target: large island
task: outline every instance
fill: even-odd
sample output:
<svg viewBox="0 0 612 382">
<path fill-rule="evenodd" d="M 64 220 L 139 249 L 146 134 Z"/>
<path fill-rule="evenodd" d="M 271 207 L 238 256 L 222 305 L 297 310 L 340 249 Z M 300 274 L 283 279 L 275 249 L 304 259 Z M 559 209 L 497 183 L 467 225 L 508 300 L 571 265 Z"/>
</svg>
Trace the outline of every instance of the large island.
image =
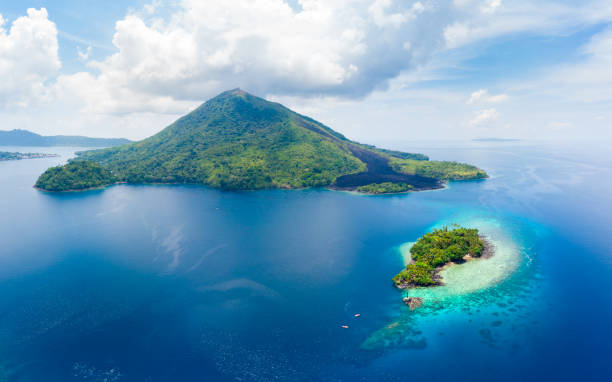
<svg viewBox="0 0 612 382">
<path fill-rule="evenodd" d="M 61 191 L 78 190 L 120 183 L 144 184 L 149 183 L 166 183 L 199 184 L 226 190 L 250 190 L 254 189 L 324 187 L 340 190 L 354 190 L 366 193 L 391 193 L 441 188 L 446 181 L 487 178 L 487 174 L 475 166 L 454 162 L 431 161 L 424 155 L 382 149 L 352 141 L 321 123 L 292 111 L 283 106 L 249 94 L 239 89 L 223 92 L 155 135 L 142 141 L 105 149 L 77 153 L 78 157 L 64 166 L 49 169 L 36 182 L 36 188 L 47 191 Z"/>
</svg>

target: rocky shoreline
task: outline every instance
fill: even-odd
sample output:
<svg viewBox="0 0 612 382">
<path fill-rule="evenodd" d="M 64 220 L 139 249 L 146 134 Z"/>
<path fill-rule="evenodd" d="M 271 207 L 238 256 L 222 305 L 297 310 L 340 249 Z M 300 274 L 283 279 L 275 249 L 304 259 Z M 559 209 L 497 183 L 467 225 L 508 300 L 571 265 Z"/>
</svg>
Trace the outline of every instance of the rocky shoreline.
<svg viewBox="0 0 612 382">
<path fill-rule="evenodd" d="M 422 299 L 418 297 L 404 297 L 403 300 L 404 303 L 409 307 L 411 311 L 420 307 L 421 307 L 422 303 Z"/>
<path fill-rule="evenodd" d="M 480 235 L 479 236 L 484 245 L 483 251 L 480 257 L 478 258 L 483 259 L 488 259 L 494 256 L 495 254 L 495 246 L 486 236 Z"/>
</svg>

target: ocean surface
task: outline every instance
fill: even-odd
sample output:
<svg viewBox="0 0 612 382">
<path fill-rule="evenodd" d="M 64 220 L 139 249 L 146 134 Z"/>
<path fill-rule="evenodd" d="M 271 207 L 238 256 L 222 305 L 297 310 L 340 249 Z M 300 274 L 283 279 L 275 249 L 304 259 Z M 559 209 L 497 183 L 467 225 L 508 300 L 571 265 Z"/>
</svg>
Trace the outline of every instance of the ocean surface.
<svg viewBox="0 0 612 382">
<path fill-rule="evenodd" d="M 457 160 L 477 164 L 492 176 L 487 180 L 450 183 L 444 190 L 386 196 L 368 196 L 317 189 L 290 191 L 225 192 L 194 186 L 117 186 L 89 192 L 50 194 L 31 188 L 40 172 L 71 157 L 77 148 L 37 148 L 1 147 L 2 151 L 59 153 L 63 157 L 0 162 L 0 381 L 518 381 L 612 381 L 612 156 L 606 147 L 517 142 L 412 142 L 392 147 L 427 154 L 433 159 Z M 442 287 L 401 292 L 393 287 L 390 279 L 402 269 L 409 243 L 433 228 L 455 223 L 478 228 L 494 242 L 497 255 L 446 269 Z M 405 294 L 423 297 L 424 306 L 411 312 L 401 301 Z"/>
</svg>

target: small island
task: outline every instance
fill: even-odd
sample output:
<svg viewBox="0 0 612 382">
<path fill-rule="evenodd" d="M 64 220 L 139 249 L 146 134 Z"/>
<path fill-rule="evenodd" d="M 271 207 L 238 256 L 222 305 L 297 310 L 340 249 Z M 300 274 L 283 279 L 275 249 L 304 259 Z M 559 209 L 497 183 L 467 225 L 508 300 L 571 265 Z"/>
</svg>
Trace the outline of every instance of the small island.
<svg viewBox="0 0 612 382">
<path fill-rule="evenodd" d="M 393 282 L 398 288 L 403 289 L 415 287 L 425 287 L 441 285 L 441 279 L 439 273 L 446 265 L 460 263 L 476 258 L 492 256 L 492 252 L 488 243 L 479 233 L 477 229 L 466 228 L 456 225 L 451 229 L 445 227 L 423 235 L 410 249 L 411 261 L 406 268 L 393 278 Z"/>
<path fill-rule="evenodd" d="M 31 153 L 9 152 L 0 152 L 0 161 L 18 160 L 31 159 L 43 158 L 60 157 L 56 154 L 38 153 Z"/>
<path fill-rule="evenodd" d="M 375 183 L 363 186 L 359 186 L 356 191 L 367 194 L 389 194 L 407 192 L 413 189 L 413 186 L 405 183 L 400 183 L 385 182 L 381 183 Z"/>
</svg>

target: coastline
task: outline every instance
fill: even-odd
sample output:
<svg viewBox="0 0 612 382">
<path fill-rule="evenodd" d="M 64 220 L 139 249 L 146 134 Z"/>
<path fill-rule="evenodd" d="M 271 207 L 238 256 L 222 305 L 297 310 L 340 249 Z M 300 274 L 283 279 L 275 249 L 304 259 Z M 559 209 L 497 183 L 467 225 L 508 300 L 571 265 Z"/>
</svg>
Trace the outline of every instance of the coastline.
<svg viewBox="0 0 612 382">
<path fill-rule="evenodd" d="M 467 261 L 439 270 L 444 283 L 438 286 L 409 288 L 400 291 L 400 299 L 389 306 L 390 314 L 394 319 L 390 323 L 374 331 L 361 345 L 362 349 L 371 350 L 382 349 L 399 345 L 411 344 L 424 338 L 420 329 L 415 328 L 416 322 L 428 325 L 436 320 L 436 316 L 442 309 L 446 312 L 455 312 L 475 308 L 469 315 L 478 313 L 480 307 L 474 306 L 484 299 L 494 302 L 498 301 L 497 291 L 515 272 L 520 266 L 523 258 L 521 248 L 512 229 L 512 223 L 493 217 L 470 214 L 459 214 L 439 221 L 428 229 L 445 227 L 454 223 L 479 229 L 480 237 L 485 239 L 487 250 L 480 256 L 484 261 Z M 405 265 L 410 261 L 409 251 L 414 242 L 405 242 L 395 247 L 396 253 L 402 257 L 398 261 Z M 440 332 L 437 328 L 434 333 Z M 446 325 L 445 320 L 442 325 Z"/>
<path fill-rule="evenodd" d="M 200 183 L 168 182 L 154 182 L 132 183 L 122 181 L 103 185 L 96 187 L 92 187 L 84 189 L 74 189 L 58 191 L 47 190 L 34 186 L 32 187 L 39 191 L 49 193 L 59 193 L 80 192 L 104 189 L 112 186 L 121 184 L 142 185 L 180 185 L 199 186 L 224 191 L 246 192 L 251 191 L 280 190 L 295 190 L 320 189 L 324 189 L 336 192 L 344 192 L 361 195 L 368 196 L 400 195 L 415 192 L 422 192 L 443 190 L 447 188 L 446 184 L 442 183 L 440 187 L 430 188 L 414 189 L 400 192 L 390 193 L 379 193 L 381 194 L 360 192 L 355 188 L 339 188 L 331 186 L 303 187 L 297 187 L 293 188 L 289 187 L 275 187 L 255 189 L 230 189 L 216 188 L 206 184 Z"/>
<path fill-rule="evenodd" d="M 127 182 L 114 182 L 116 183 L 101 185 L 101 186 L 85 188 L 83 189 L 74 189 L 58 191 L 47 190 L 34 186 L 33 187 L 35 190 L 46 193 L 74 193 L 92 191 L 98 190 L 102 190 L 116 185 L 123 184 L 127 184 Z"/>
<path fill-rule="evenodd" d="M 439 271 L 444 283 L 435 287 L 411 288 L 403 290 L 402 294 L 411 297 L 420 297 L 427 301 L 441 301 L 454 296 L 465 295 L 497 285 L 510 277 L 521 263 L 521 251 L 517 243 L 512 236 L 497 219 L 474 217 L 467 217 L 463 219 L 452 218 L 452 221 L 443 221 L 436 225 L 441 227 L 459 221 L 459 224 L 478 228 L 481 235 L 487 239 L 488 247 L 495 254 L 482 261 L 466 261 L 455 266 L 449 266 Z M 489 256 L 489 252 L 484 256 Z"/>
<path fill-rule="evenodd" d="M 351 188 L 341 188 L 326 186 L 325 188 L 332 191 L 341 192 L 346 192 L 351 193 L 368 196 L 375 196 L 396 195 L 407 194 L 409 193 L 431 191 L 434 191 L 446 189 L 447 187 L 446 183 L 442 183 L 439 187 L 435 187 L 415 189 L 408 190 L 399 192 L 379 193 L 375 193 L 361 192 L 357 190 L 357 187 Z"/>
</svg>

